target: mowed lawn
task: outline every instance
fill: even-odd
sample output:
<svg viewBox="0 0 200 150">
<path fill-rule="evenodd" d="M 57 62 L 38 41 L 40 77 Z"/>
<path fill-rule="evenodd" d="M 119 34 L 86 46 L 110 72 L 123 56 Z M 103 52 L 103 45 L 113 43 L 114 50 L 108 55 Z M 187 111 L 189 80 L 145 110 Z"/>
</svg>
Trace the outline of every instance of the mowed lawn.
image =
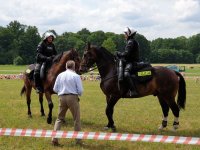
<svg viewBox="0 0 200 150">
<path fill-rule="evenodd" d="M 176 133 L 172 132 L 173 115 L 170 110 L 168 128 L 162 132 L 158 131 L 158 128 L 161 123 L 162 117 L 162 112 L 158 101 L 156 97 L 152 96 L 136 99 L 122 99 L 116 104 L 114 112 L 114 118 L 118 133 L 143 134 L 157 134 L 162 135 L 185 136 L 200 137 L 200 84 L 196 84 L 195 80 L 189 79 L 191 80 L 186 80 L 187 84 L 187 95 L 186 110 L 180 112 L 180 127 Z M 40 117 L 40 107 L 37 94 L 33 90 L 31 107 L 33 118 L 28 118 L 27 113 L 27 109 L 25 97 L 20 97 L 20 91 L 23 84 L 22 80 L 0 80 L 0 128 L 18 128 L 41 129 L 52 130 L 57 116 L 58 106 L 58 99 L 56 95 L 53 96 L 54 107 L 53 112 L 53 123 L 49 125 L 46 122 L 46 117 Z M 84 140 L 85 146 L 76 146 L 73 139 L 60 139 L 60 143 L 64 146 L 60 148 L 53 147 L 50 143 L 51 139 L 46 138 L 18 137 L 0 136 L 0 150 L 25 150 L 29 149 L 38 150 L 69 149 L 76 150 L 74 149 L 111 150 L 139 149 L 143 150 L 148 149 L 165 149 L 169 150 L 176 149 L 186 150 L 195 149 L 200 149 L 200 146 L 175 144 L 157 143 L 136 142 L 120 141 L 108 141 Z M 106 102 L 105 97 L 99 87 L 99 81 L 83 81 L 84 89 L 84 94 L 80 99 L 82 127 L 82 131 L 93 132 L 112 132 L 110 131 L 104 131 L 103 128 L 107 123 L 107 119 L 105 113 Z M 70 113 L 68 113 L 66 117 L 66 123 L 62 125 L 62 130 L 69 131 L 73 131 L 73 121 Z M 46 99 L 44 99 L 44 105 L 46 116 L 48 112 L 48 108 Z"/>
</svg>

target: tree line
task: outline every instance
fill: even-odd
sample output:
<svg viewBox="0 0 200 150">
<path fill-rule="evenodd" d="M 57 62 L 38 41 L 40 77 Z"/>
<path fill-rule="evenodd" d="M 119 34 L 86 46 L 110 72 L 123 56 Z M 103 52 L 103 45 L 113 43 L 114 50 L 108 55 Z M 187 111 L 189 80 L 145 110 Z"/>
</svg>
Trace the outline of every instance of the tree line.
<svg viewBox="0 0 200 150">
<path fill-rule="evenodd" d="M 139 43 L 140 47 L 140 53 L 141 61 L 147 61 L 151 63 L 200 63 L 200 33 L 187 38 L 183 36 L 175 38 L 158 38 L 152 41 L 147 40 L 144 36 L 140 34 L 136 34 L 136 39 Z M 38 27 L 24 25 L 17 21 L 12 21 L 5 27 L 0 27 L 0 64 L 14 64 L 19 65 L 26 64 L 30 64 L 35 62 L 36 50 L 37 46 L 42 39 L 38 31 Z M 82 55 L 87 42 L 94 44 L 92 45 L 102 46 L 109 50 L 113 54 L 117 51 L 123 51 L 126 43 L 125 42 L 123 34 L 117 34 L 110 32 L 104 32 L 100 30 L 99 31 L 91 32 L 85 27 L 76 33 L 70 32 L 65 32 L 59 36 L 54 30 L 51 30 L 57 37 L 54 42 L 56 49 L 59 53 L 68 50 L 72 48 L 76 48 L 78 52 Z"/>
</svg>

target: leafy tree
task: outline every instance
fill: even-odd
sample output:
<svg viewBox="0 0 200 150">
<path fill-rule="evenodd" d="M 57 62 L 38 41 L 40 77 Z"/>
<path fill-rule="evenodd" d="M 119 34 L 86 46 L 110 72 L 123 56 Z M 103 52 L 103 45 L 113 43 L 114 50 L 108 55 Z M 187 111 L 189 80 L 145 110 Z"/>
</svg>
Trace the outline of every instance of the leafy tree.
<svg viewBox="0 0 200 150">
<path fill-rule="evenodd" d="M 14 57 L 13 64 L 16 65 L 23 65 L 24 63 L 22 57 L 18 56 L 15 58 Z"/>
<path fill-rule="evenodd" d="M 155 51 L 157 50 L 152 51 L 151 56 L 151 62 L 154 63 L 193 63 L 193 54 L 186 50 L 182 50 L 168 49 L 158 49 L 160 50 Z"/>
<path fill-rule="evenodd" d="M 36 50 L 38 45 L 41 40 L 38 30 L 36 27 L 28 26 L 25 31 L 23 35 L 21 37 L 20 35 L 19 42 L 19 46 L 18 55 L 21 56 L 24 61 L 25 64 L 30 64 L 35 62 Z"/>
<path fill-rule="evenodd" d="M 162 46 L 163 40 L 162 38 L 158 38 L 154 40 L 150 43 L 151 51 L 157 50 L 163 48 Z"/>
<path fill-rule="evenodd" d="M 193 63 L 194 63 L 194 56 L 190 51 L 186 50 L 178 50 L 178 58 L 177 63 L 190 63 L 188 64 Z"/>
<path fill-rule="evenodd" d="M 175 40 L 174 44 L 174 48 L 178 50 L 185 49 L 185 50 L 188 49 L 187 46 L 187 40 L 188 40 L 185 36 L 181 36 L 174 39 Z"/>
<path fill-rule="evenodd" d="M 155 63 L 190 63 L 199 62 L 200 46 L 200 34 L 193 35 L 192 37 L 187 38 L 182 36 L 175 38 L 158 38 L 152 41 L 148 41 L 143 35 L 137 34 L 136 39 L 140 46 L 140 56 L 142 60 L 150 60 Z M 36 48 L 38 44 L 41 40 L 37 27 L 33 26 L 29 26 L 21 24 L 17 21 L 12 21 L 5 27 L 0 27 L 0 64 L 13 64 L 14 60 L 19 56 L 23 59 L 23 63 L 27 64 L 35 62 Z M 58 52 L 66 51 L 72 48 L 76 48 L 81 55 L 82 53 L 87 41 L 88 41 L 95 45 L 99 46 L 103 46 L 107 48 L 110 52 L 119 51 L 123 51 L 125 47 L 125 40 L 123 34 L 116 34 L 112 32 L 105 32 L 101 31 L 90 32 L 88 29 L 84 28 L 76 33 L 69 32 L 65 32 L 61 35 L 58 35 L 55 30 L 51 30 L 57 37 L 54 42 Z"/>
<path fill-rule="evenodd" d="M 89 30 L 85 28 L 82 29 L 76 33 L 80 36 L 80 37 L 82 41 L 86 43 L 88 38 L 90 35 L 91 34 Z"/>
<path fill-rule="evenodd" d="M 109 38 L 105 40 L 104 41 L 102 45 L 104 47 L 109 51 L 112 53 L 114 53 L 116 50 L 116 45 L 113 41 L 112 38 Z"/>
<path fill-rule="evenodd" d="M 90 36 L 88 37 L 87 41 L 88 41 L 95 45 L 100 46 L 101 46 L 103 42 L 105 39 L 105 35 L 103 31 L 95 31 L 97 32 L 92 32 Z"/>
<path fill-rule="evenodd" d="M 81 56 L 82 56 L 82 55 L 84 51 L 85 46 L 85 42 L 80 39 L 79 38 L 76 42 L 75 47 L 77 51 L 78 51 Z"/>
<path fill-rule="evenodd" d="M 149 42 L 143 35 L 137 34 L 136 36 L 136 40 L 137 40 L 139 44 L 140 54 L 140 59 L 143 60 L 149 60 L 150 58 L 151 49 L 150 48 L 150 43 Z"/>
<path fill-rule="evenodd" d="M 197 57 L 195 57 L 194 56 L 194 60 L 195 62 L 197 58 L 198 53 L 199 55 L 200 51 L 200 34 L 196 34 L 198 35 L 194 35 L 188 39 L 188 49 L 189 49 L 192 54 L 193 52 L 193 55 Z"/>
<path fill-rule="evenodd" d="M 116 46 L 116 50 L 119 51 L 123 51 L 125 47 L 126 44 L 125 39 L 123 34 L 121 34 L 117 35 L 119 34 L 115 35 L 115 39 L 114 39 Z"/>
<path fill-rule="evenodd" d="M 55 41 L 54 43 L 57 51 L 59 53 L 65 51 L 69 50 L 68 49 L 68 45 L 67 47 L 68 41 L 68 39 L 63 36 L 58 36 Z"/>
<path fill-rule="evenodd" d="M 24 33 L 26 26 L 26 25 L 21 24 L 17 21 L 12 21 L 12 23 L 11 21 L 7 27 L 8 30 L 14 35 L 15 39 L 17 39 Z"/>
</svg>

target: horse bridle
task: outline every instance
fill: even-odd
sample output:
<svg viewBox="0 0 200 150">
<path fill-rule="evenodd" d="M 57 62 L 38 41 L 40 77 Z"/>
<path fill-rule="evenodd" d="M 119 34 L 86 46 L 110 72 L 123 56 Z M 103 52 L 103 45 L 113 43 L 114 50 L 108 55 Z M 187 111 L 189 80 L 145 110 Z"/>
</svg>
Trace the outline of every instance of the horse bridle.
<svg viewBox="0 0 200 150">
<path fill-rule="evenodd" d="M 92 69 L 88 69 L 88 68 L 91 68 L 91 67 L 88 67 L 89 65 L 87 65 L 87 63 L 82 64 L 82 66 L 86 67 L 86 70 L 88 70 L 87 72 L 90 72 L 98 68 L 99 69 L 108 64 L 103 63 L 103 64 L 96 65 L 95 67 L 92 67 Z M 103 82 L 112 78 L 113 78 L 117 76 L 117 74 L 110 77 L 108 77 L 100 81 Z M 90 58 L 88 60 L 90 60 Z M 98 67 L 97 66 L 98 66 Z M 86 73 L 86 72 L 85 73 Z M 102 78 L 101 79 L 102 79 Z"/>
</svg>

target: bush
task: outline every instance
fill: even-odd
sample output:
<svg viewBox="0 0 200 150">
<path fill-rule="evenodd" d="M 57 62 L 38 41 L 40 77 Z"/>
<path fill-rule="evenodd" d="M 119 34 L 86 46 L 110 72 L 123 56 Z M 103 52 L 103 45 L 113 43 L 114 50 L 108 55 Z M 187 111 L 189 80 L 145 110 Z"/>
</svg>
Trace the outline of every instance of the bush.
<svg viewBox="0 0 200 150">
<path fill-rule="evenodd" d="M 13 60 L 13 64 L 16 65 L 23 65 L 23 61 L 24 62 L 22 58 L 23 57 L 18 56 Z"/>
</svg>

